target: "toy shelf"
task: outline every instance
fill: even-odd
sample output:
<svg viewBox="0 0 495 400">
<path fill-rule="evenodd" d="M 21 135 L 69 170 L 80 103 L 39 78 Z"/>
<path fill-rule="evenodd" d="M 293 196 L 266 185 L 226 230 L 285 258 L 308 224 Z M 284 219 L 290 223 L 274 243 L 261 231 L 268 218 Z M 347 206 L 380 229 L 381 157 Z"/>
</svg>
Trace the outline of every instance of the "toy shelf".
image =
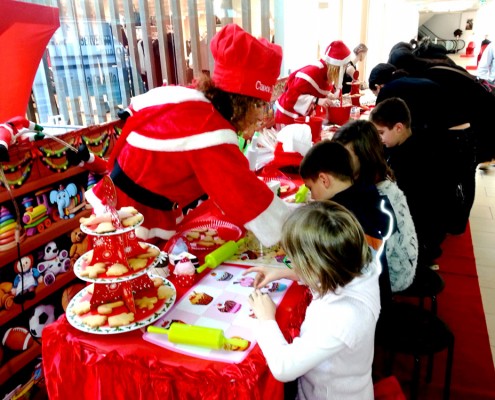
<svg viewBox="0 0 495 400">
<path fill-rule="evenodd" d="M 47 187 L 59 182 L 63 181 L 72 177 L 80 174 L 86 171 L 80 167 L 72 167 L 67 170 L 63 172 L 58 173 L 54 173 L 41 179 L 38 179 L 32 182 L 28 182 L 20 187 L 11 190 L 16 198 L 38 190 L 43 187 Z M 10 196 L 7 190 L 2 186 L 0 186 L 0 204 L 11 200 Z"/>
<path fill-rule="evenodd" d="M 34 299 L 25 301 L 23 307 L 19 304 L 14 304 L 11 308 L 7 310 L 3 309 L 0 313 L 0 326 L 2 326 L 11 320 L 19 315 L 25 310 L 38 303 L 67 284 L 74 280 L 76 277 L 73 271 L 71 270 L 64 273 L 57 277 L 54 283 L 49 286 L 45 286 L 45 284 L 41 283 L 37 286 L 36 290 L 36 294 Z"/>
<path fill-rule="evenodd" d="M 7 382 L 8 379 L 27 365 L 34 359 L 41 354 L 41 346 L 35 341 L 32 346 L 28 349 L 19 354 L 12 358 L 0 367 L 0 386 Z"/>
<path fill-rule="evenodd" d="M 75 218 L 64 220 L 60 220 L 54 223 L 44 231 L 26 239 L 20 243 L 21 251 L 21 257 L 32 252 L 34 250 L 51 241 L 60 236 L 61 232 L 68 232 L 80 225 L 79 220 L 82 217 L 87 217 L 91 214 L 91 210 L 83 210 L 74 217 Z M 0 268 L 11 262 L 15 261 L 18 257 L 17 250 L 17 246 L 7 251 L 0 253 L 2 260 Z"/>
</svg>

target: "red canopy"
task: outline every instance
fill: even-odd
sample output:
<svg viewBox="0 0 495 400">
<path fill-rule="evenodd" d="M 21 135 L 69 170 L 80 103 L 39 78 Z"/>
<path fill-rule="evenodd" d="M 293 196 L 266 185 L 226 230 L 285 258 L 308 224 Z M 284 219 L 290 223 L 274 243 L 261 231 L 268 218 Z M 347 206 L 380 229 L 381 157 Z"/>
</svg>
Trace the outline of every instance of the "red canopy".
<svg viewBox="0 0 495 400">
<path fill-rule="evenodd" d="M 43 54 L 50 39 L 60 25 L 58 8 L 50 7 L 11 0 L 0 0 L 0 7 L 0 89 L 0 124 L 17 115 L 25 115 L 35 75 Z"/>
</svg>

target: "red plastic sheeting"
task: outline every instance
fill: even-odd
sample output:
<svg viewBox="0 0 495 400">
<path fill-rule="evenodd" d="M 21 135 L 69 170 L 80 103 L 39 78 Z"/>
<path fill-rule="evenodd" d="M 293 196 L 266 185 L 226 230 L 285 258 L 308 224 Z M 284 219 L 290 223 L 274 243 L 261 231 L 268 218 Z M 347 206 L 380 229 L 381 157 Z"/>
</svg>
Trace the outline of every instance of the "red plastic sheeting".
<svg viewBox="0 0 495 400">
<path fill-rule="evenodd" d="M 217 400 L 230 399 L 243 400 L 284 399 L 284 386 L 272 376 L 259 346 L 255 346 L 243 362 L 238 364 L 230 364 L 191 357 L 155 345 L 142 339 L 143 332 L 139 330 L 115 335 L 98 335 L 81 332 L 71 326 L 64 315 L 43 330 L 42 347 L 44 376 L 50 400 L 122 399 L 149 400 L 178 400 L 201 399 Z M 304 286 L 293 283 L 277 309 L 277 320 L 286 338 L 290 341 L 299 334 L 299 328 L 310 300 L 309 290 Z M 176 285 L 178 299 L 189 290 Z M 176 278 L 170 276 L 171 282 Z"/>
<path fill-rule="evenodd" d="M 58 8 L 50 7 L 10 0 L 0 0 L 0 57 L 1 63 L 0 86 L 0 123 L 18 115 L 25 115 L 35 75 L 43 54 L 50 39 L 60 25 Z"/>
</svg>

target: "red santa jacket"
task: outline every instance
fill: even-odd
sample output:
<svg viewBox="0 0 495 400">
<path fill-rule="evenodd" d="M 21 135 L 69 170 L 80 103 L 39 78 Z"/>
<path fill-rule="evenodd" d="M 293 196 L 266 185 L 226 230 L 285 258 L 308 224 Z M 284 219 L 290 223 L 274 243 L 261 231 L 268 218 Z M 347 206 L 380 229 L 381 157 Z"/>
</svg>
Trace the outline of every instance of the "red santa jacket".
<svg viewBox="0 0 495 400">
<path fill-rule="evenodd" d="M 331 87 L 327 79 L 327 68 L 324 62 L 321 60 L 314 65 L 308 65 L 292 73 L 288 79 L 284 91 L 277 101 L 276 122 L 288 124 L 293 123 L 295 118 L 309 114 L 318 98 L 324 98 L 330 93 Z"/>
<path fill-rule="evenodd" d="M 126 140 L 117 156 L 112 175 L 117 191 L 118 207 L 132 205 L 145 216 L 144 223 L 136 233 L 143 239 L 159 238 L 168 239 L 175 233 L 176 223 L 182 219 L 181 209 L 206 193 L 231 220 L 252 231 L 266 245 L 275 244 L 280 238 L 281 226 L 288 213 L 287 207 L 249 168 L 248 161 L 239 150 L 237 136 L 229 122 L 220 115 L 202 93 L 193 89 L 177 86 L 167 86 L 153 89 L 133 99 L 131 107 L 133 114 L 126 121 L 122 135 Z M 98 199 L 98 185 L 86 194 L 93 207 Z M 166 200 L 177 205 L 171 208 Z"/>
</svg>

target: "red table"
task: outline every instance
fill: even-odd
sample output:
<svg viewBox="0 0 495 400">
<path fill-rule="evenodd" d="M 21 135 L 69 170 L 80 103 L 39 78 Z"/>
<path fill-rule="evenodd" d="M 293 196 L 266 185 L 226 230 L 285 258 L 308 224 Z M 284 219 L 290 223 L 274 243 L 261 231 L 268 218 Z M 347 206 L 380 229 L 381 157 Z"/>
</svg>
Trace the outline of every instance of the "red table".
<svg viewBox="0 0 495 400">
<path fill-rule="evenodd" d="M 54 323 L 46 327 L 43 332 L 42 343 L 43 366 L 49 398 L 53 400 L 120 399 L 146 400 L 187 399 L 283 399 L 283 384 L 275 380 L 269 370 L 260 348 L 256 346 L 241 364 L 230 364 L 200 359 L 174 352 L 148 342 L 142 339 L 143 330 L 113 335 L 98 335 L 82 332 L 72 327 L 63 315 Z M 310 299 L 306 287 L 293 283 L 277 309 L 277 320 L 286 338 L 290 340 L 297 335 Z M 178 299 L 187 290 L 178 288 Z M 168 278 L 173 282 L 173 276 Z"/>
</svg>

